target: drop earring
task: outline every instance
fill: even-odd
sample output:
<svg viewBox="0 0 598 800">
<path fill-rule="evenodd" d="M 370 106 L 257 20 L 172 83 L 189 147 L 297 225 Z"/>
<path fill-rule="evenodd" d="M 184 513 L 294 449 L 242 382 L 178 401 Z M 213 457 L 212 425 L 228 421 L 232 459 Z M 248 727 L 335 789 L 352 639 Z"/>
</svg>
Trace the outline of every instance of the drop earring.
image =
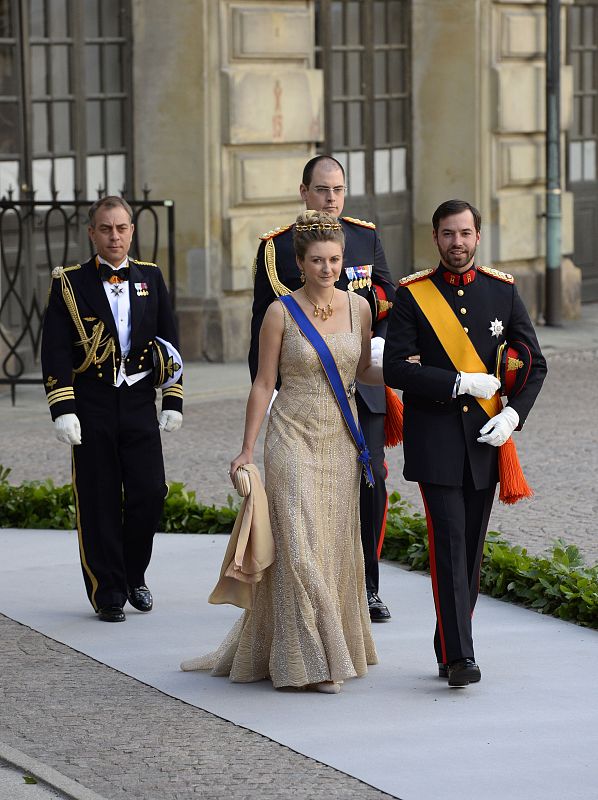
<svg viewBox="0 0 598 800">
<path fill-rule="evenodd" d="M 306 283 L 305 282 L 305 273 L 302 271 L 300 274 L 300 279 L 302 284 Z"/>
</svg>

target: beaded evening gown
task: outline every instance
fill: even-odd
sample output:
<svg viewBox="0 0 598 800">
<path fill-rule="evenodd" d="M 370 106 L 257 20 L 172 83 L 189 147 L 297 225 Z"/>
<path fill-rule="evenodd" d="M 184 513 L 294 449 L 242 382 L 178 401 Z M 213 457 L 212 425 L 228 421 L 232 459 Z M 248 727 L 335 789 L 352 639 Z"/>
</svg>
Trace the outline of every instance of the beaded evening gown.
<svg viewBox="0 0 598 800">
<path fill-rule="evenodd" d="M 228 675 L 234 682 L 250 682 L 270 677 L 274 687 L 298 686 L 332 680 L 339 681 L 366 674 L 368 665 L 377 663 L 366 596 L 359 513 L 360 469 L 355 448 L 317 355 L 284 308 L 284 331 L 279 366 L 282 384 L 271 410 L 265 441 L 265 484 L 276 551 L 275 561 L 255 589 L 253 610 L 244 612 L 216 653 L 182 664 L 184 669 L 212 669 L 213 675 Z M 351 311 L 352 332 L 324 335 L 325 341 L 335 358 L 345 387 L 354 380 L 361 347 L 361 329 L 357 298 L 348 293 Z M 353 397 L 350 402 L 355 418 L 357 414 Z"/>
</svg>

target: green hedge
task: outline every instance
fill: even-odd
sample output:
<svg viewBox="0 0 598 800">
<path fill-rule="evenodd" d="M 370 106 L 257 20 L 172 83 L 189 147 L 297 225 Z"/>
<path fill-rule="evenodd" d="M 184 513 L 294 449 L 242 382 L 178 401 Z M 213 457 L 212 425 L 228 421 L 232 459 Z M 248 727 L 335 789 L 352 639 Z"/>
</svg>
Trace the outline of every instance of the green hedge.
<svg viewBox="0 0 598 800">
<path fill-rule="evenodd" d="M 523 548 L 509 545 L 498 533 L 490 532 L 485 543 L 480 585 L 481 591 L 494 597 L 520 604 L 538 611 L 598 629 L 598 564 L 591 568 L 585 565 L 578 549 L 559 540 L 547 556 L 532 556 Z M 75 527 L 75 511 L 71 485 L 55 486 L 52 481 L 28 482 L 15 486 L 8 483 L 9 470 L 0 467 L 0 527 L 48 529 L 71 529 Z M 192 533 L 230 532 L 239 507 L 229 495 L 227 506 L 219 507 L 198 503 L 195 492 L 186 490 L 182 483 L 172 483 L 167 497 L 160 529 L 167 532 Z M 428 538 L 425 520 L 396 492 L 390 497 L 386 534 L 382 552 L 384 558 L 400 562 L 413 570 L 429 570 Z"/>
</svg>

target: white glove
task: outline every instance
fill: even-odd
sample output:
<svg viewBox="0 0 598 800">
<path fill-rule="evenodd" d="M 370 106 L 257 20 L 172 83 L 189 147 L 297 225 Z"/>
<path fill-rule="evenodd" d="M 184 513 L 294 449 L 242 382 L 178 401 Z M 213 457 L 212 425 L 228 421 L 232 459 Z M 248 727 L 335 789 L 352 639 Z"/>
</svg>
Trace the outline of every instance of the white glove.
<svg viewBox="0 0 598 800">
<path fill-rule="evenodd" d="M 271 399 L 266 412 L 266 415 L 269 415 L 273 404 L 275 400 L 278 393 L 278 390 L 274 389 L 273 392 Z"/>
<path fill-rule="evenodd" d="M 458 387 L 457 394 L 460 395 L 467 394 L 477 398 L 489 399 L 500 389 L 500 382 L 495 376 L 483 373 L 472 373 L 460 372 L 461 379 Z"/>
<path fill-rule="evenodd" d="M 183 414 L 175 410 L 162 410 L 159 415 L 158 419 L 159 425 L 159 429 L 168 432 L 172 432 L 176 431 L 181 427 L 183 419 Z"/>
<path fill-rule="evenodd" d="M 480 443 L 486 443 L 496 447 L 503 445 L 511 435 L 519 423 L 519 414 L 512 408 L 508 406 L 489 420 L 480 430 L 481 436 L 476 440 Z"/>
<path fill-rule="evenodd" d="M 72 413 L 68 413 L 57 417 L 54 422 L 55 434 L 58 441 L 70 445 L 81 445 L 81 429 L 79 420 L 76 414 Z"/>
<path fill-rule="evenodd" d="M 378 336 L 371 339 L 371 365 L 375 367 L 382 367 L 383 363 L 383 354 L 384 352 L 385 340 L 381 337 Z"/>
</svg>

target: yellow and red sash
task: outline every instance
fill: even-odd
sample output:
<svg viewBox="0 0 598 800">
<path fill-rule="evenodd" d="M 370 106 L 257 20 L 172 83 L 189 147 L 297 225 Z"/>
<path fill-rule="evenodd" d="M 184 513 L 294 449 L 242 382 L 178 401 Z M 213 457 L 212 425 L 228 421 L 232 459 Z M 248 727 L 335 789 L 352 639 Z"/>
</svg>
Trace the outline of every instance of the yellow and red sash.
<svg viewBox="0 0 598 800">
<path fill-rule="evenodd" d="M 487 369 L 456 315 L 442 294 L 430 279 L 414 282 L 406 286 L 411 293 L 424 315 L 432 327 L 440 343 L 457 371 L 487 373 Z M 526 481 L 519 462 L 514 442 L 511 437 L 499 449 L 500 501 L 511 505 L 524 497 L 530 497 L 533 493 Z M 491 399 L 475 398 L 490 419 L 503 409 L 500 397 L 497 392 Z"/>
</svg>

